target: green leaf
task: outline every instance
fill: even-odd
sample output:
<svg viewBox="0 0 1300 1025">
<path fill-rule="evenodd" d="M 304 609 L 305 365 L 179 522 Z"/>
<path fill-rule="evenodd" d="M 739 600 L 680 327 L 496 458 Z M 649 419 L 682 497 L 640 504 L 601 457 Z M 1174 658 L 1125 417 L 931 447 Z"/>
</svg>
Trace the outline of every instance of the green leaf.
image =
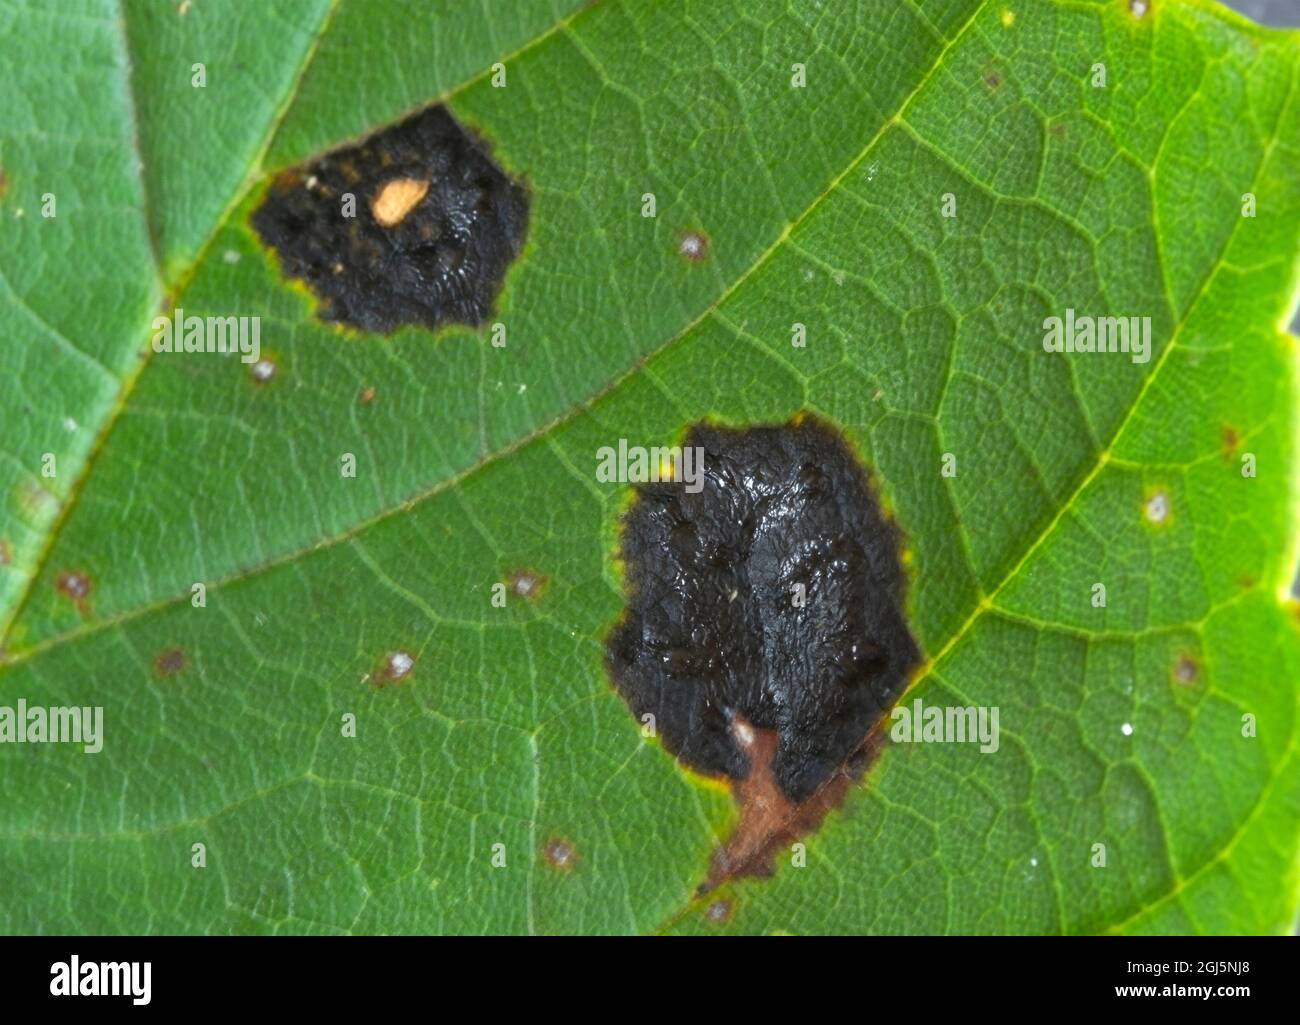
<svg viewBox="0 0 1300 1025">
<path fill-rule="evenodd" d="M 844 2 L 309 2 L 21 0 L 1 8 L 0 325 L 4 348 L 0 537 L 1 704 L 104 706 L 103 747 L 1 743 L 0 871 L 8 885 L 0 929 L 54 932 L 1257 932 L 1289 929 L 1300 892 L 1299 635 L 1287 589 L 1296 554 L 1295 340 L 1283 333 L 1300 281 L 1300 36 L 1260 30 L 1207 1 L 1156 0 L 1138 17 L 1125 0 Z M 806 844 L 806 866 L 781 852 L 774 876 L 694 893 L 736 817 L 727 788 L 684 771 L 635 721 L 605 678 L 602 641 L 624 604 L 614 551 L 628 488 L 596 481 L 595 450 L 606 444 L 670 445 L 691 422 L 780 423 L 803 409 L 841 426 L 863 452 L 908 540 L 911 626 L 927 659 L 904 702 L 998 707 L 1002 739 L 995 755 L 968 744 L 894 744 Z M 441 100 L 533 191 L 528 243 L 498 302 L 506 347 L 467 327 L 370 337 L 325 326 L 247 226 L 270 174 Z M 258 315 L 275 376 L 258 384 L 235 357 L 150 353 L 150 320 L 170 305 L 200 315 Z M 1043 352 L 1044 318 L 1079 315 L 1151 317 L 1152 358 Z M 541 593 L 494 607 L 491 586 L 526 568 L 547 578 Z M 375 671 L 396 651 L 415 658 L 404 679 L 376 688 Z M 683 233 L 707 233 L 707 259 L 682 258 Z M 563 870 L 544 857 L 552 840 L 573 848 Z"/>
</svg>

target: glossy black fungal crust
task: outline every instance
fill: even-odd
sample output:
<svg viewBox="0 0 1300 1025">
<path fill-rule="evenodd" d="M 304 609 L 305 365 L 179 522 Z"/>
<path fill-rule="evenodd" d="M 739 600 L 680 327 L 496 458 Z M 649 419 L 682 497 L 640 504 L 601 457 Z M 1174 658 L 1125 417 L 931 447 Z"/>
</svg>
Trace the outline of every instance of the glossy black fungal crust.
<svg viewBox="0 0 1300 1025">
<path fill-rule="evenodd" d="M 441 105 L 424 110 L 354 146 L 329 153 L 313 163 L 278 176 L 251 221 L 264 242 L 276 250 L 286 275 L 304 280 L 321 301 L 320 317 L 369 331 L 387 332 L 403 324 L 420 324 L 432 329 L 449 322 L 478 325 L 489 315 L 507 268 L 521 250 L 527 225 L 529 200 L 525 188 L 498 168 L 480 142 L 467 133 Z M 428 189 L 397 222 L 385 227 L 371 208 L 387 185 L 405 179 Z M 355 196 L 355 217 L 344 217 L 344 194 Z"/>
<path fill-rule="evenodd" d="M 622 524 L 621 550 L 629 588 L 628 609 L 607 641 L 607 662 L 616 686 L 638 719 L 650 712 L 665 746 L 693 769 L 743 778 L 751 768 L 736 734 L 736 720 L 778 732 L 778 746 L 771 765 L 777 783 L 790 800 L 804 801 L 860 748 L 870 728 L 892 704 L 920 656 L 903 613 L 904 578 L 895 530 L 883 515 L 856 456 L 833 428 L 805 416 L 787 425 L 735 429 L 705 424 L 693 426 L 683 444 L 703 448 L 703 488 L 693 495 L 682 481 L 640 485 Z M 805 588 L 802 608 L 795 601 L 797 583 Z"/>
</svg>

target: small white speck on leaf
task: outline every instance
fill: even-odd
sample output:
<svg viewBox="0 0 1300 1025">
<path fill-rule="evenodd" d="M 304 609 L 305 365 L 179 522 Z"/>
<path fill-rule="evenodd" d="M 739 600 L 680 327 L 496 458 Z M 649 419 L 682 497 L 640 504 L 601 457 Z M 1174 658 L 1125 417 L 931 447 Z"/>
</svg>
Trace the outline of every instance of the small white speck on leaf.
<svg viewBox="0 0 1300 1025">
<path fill-rule="evenodd" d="M 405 651 L 397 651 L 389 654 L 386 663 L 386 672 L 391 679 L 401 679 L 410 672 L 414 664 L 414 658 Z"/>
<path fill-rule="evenodd" d="M 1131 723 L 1125 722 L 1120 726 L 1121 733 L 1125 736 L 1131 736 L 1133 733 L 1133 727 Z"/>
</svg>

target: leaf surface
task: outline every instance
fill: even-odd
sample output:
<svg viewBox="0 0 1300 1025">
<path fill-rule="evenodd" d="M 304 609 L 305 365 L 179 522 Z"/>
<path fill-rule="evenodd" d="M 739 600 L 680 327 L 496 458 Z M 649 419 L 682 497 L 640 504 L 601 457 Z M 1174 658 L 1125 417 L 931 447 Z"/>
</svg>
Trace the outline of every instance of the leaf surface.
<svg viewBox="0 0 1300 1025">
<path fill-rule="evenodd" d="M 1294 341 L 1281 330 L 1295 301 L 1300 220 L 1300 43 L 1199 2 L 1158 2 L 1140 19 L 1122 2 L 738 3 L 459 4 L 287 3 L 99 4 L 9 5 L 0 83 L 19 100 L 0 134 L 0 302 L 4 355 L 3 694 L 33 703 L 105 706 L 105 749 L 1 744 L 0 866 L 23 883 L 0 912 L 7 931 L 502 931 L 1256 932 L 1288 927 L 1298 890 L 1297 616 L 1283 597 L 1294 560 Z M 597 482 L 594 453 L 605 444 L 670 445 L 689 422 L 780 423 L 804 409 L 841 426 L 864 454 L 909 542 L 911 625 L 928 660 L 904 701 L 998 707 L 1002 742 L 994 755 L 967 744 L 895 744 L 806 845 L 806 862 L 696 898 L 712 852 L 736 818 L 725 787 L 683 772 L 636 724 L 604 677 L 602 640 L 624 604 L 613 554 L 626 488 Z M 529 243 L 498 301 L 506 347 L 469 328 L 362 337 L 317 322 L 308 294 L 284 282 L 247 225 L 270 174 L 440 99 L 533 191 Z M 164 302 L 201 315 L 258 315 L 275 378 L 259 385 L 235 358 L 148 353 L 149 322 Z M 1065 313 L 1151 317 L 1151 357 L 1044 353 L 1042 323 Z M 526 568 L 548 578 L 540 597 L 492 606 L 491 586 Z M 415 656 L 410 677 L 381 689 L 366 681 L 394 650 Z M 42 48 L 69 71 L 48 103 L 47 75 L 22 52 Z M 707 259 L 682 259 L 682 235 L 707 234 Z M 561 872 L 542 853 L 558 837 L 577 855 Z M 72 571 L 92 587 L 76 604 L 57 585 Z M 57 194 L 57 217 L 39 216 L 44 191 Z M 206 845 L 208 868 L 191 868 L 192 844 Z"/>
</svg>

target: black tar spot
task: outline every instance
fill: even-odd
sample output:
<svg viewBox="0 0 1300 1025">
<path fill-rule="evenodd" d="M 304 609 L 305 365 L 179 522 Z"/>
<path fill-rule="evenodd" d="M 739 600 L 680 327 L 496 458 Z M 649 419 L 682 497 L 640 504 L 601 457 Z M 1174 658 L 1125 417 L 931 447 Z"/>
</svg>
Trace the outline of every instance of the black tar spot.
<svg viewBox="0 0 1300 1025">
<path fill-rule="evenodd" d="M 251 219 L 262 240 L 276 250 L 286 275 L 304 280 L 321 301 L 319 316 L 368 331 L 388 332 L 406 323 L 435 328 L 450 321 L 478 325 L 489 315 L 507 269 L 521 249 L 527 225 L 529 202 L 526 190 L 495 165 L 483 144 L 464 130 L 441 105 L 424 110 L 354 146 L 331 152 L 312 164 L 279 175 Z M 408 210 L 399 202 L 400 219 L 385 226 L 375 215 L 376 203 L 384 220 L 389 205 L 379 200 L 393 183 L 402 183 L 387 195 L 420 196 Z M 352 194 L 355 217 L 345 217 L 345 194 Z"/>
<path fill-rule="evenodd" d="M 686 481 L 640 485 L 623 523 L 621 545 L 629 592 L 627 612 L 607 641 L 607 663 L 616 685 L 638 719 L 651 712 L 667 749 L 696 770 L 743 779 L 751 769 L 736 736 L 736 720 L 779 734 L 771 769 L 781 790 L 795 802 L 807 798 L 860 748 L 869 729 L 898 696 L 919 656 L 903 613 L 904 578 L 895 531 L 878 506 L 861 464 L 834 428 L 803 417 L 788 425 L 735 429 L 700 423 L 691 429 L 683 444 L 703 448 L 703 488 L 692 495 Z M 804 586 L 801 606 L 795 584 Z"/>
</svg>

